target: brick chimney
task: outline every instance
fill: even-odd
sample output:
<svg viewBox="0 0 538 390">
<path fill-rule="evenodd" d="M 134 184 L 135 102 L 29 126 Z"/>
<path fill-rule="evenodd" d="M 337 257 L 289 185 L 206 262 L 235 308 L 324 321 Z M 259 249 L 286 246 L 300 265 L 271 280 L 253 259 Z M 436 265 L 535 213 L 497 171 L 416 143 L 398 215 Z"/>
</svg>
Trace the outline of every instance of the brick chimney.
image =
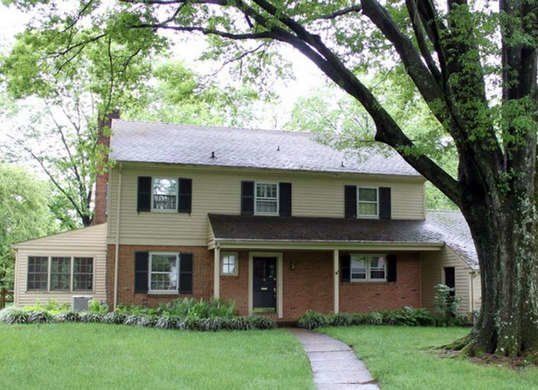
<svg viewBox="0 0 538 390">
<path fill-rule="evenodd" d="M 97 143 L 104 146 L 97 149 L 104 150 L 104 153 L 100 156 L 101 160 L 97 164 L 97 171 L 94 195 L 94 216 L 92 222 L 93 225 L 100 224 L 106 222 L 106 218 L 107 214 L 106 209 L 108 175 L 108 167 L 107 167 L 110 142 L 111 126 L 112 119 L 119 119 L 120 115 L 118 110 L 113 110 L 112 112 L 104 117 L 99 114 L 98 125 L 98 138 Z"/>
</svg>

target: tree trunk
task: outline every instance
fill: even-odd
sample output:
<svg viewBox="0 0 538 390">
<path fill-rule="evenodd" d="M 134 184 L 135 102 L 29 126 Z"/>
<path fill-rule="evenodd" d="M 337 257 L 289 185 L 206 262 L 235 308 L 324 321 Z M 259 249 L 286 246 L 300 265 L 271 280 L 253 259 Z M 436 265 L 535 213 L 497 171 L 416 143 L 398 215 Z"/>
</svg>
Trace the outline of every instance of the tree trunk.
<svg viewBox="0 0 538 390">
<path fill-rule="evenodd" d="M 482 303 L 479 319 L 472 333 L 471 343 L 467 346 L 470 353 L 486 352 L 512 357 L 537 354 L 538 350 L 538 259 L 536 255 L 536 239 L 537 229 L 534 206 L 534 183 L 531 179 L 531 192 L 510 198 L 497 194 L 507 204 L 503 205 L 491 201 L 492 195 L 488 196 L 489 201 L 481 203 L 467 203 L 463 205 L 463 211 L 472 232 L 480 263 Z"/>
</svg>

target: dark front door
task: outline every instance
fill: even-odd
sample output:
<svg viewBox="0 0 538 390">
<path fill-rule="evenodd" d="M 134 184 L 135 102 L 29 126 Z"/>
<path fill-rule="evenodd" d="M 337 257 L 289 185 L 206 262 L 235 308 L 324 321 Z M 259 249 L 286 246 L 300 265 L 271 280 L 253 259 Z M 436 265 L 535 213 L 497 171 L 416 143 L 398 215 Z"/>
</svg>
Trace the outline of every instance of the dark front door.
<svg viewBox="0 0 538 390">
<path fill-rule="evenodd" d="M 276 263 L 276 258 L 272 257 L 253 257 L 253 309 L 259 309 L 276 310 L 276 280 L 277 276 Z"/>
<path fill-rule="evenodd" d="M 444 269 L 445 285 L 451 288 L 451 290 L 450 294 L 452 297 L 455 296 L 455 267 L 445 267 Z"/>
</svg>

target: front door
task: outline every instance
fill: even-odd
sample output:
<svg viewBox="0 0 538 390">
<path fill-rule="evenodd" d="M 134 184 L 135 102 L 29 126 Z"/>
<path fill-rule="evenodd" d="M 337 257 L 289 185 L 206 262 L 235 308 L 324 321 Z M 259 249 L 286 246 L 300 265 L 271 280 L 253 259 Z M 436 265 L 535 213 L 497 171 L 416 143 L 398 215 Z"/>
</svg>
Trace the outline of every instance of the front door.
<svg viewBox="0 0 538 390">
<path fill-rule="evenodd" d="M 277 259 L 274 257 L 253 257 L 253 309 L 272 311 L 276 311 L 277 292 L 276 290 L 277 268 Z"/>
</svg>

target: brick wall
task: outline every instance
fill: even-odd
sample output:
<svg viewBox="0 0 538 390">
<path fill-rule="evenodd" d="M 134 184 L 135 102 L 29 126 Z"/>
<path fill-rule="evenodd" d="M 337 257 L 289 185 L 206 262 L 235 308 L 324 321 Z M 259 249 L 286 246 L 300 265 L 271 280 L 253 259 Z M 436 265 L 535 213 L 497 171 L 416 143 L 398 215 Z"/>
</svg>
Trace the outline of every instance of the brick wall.
<svg viewBox="0 0 538 390">
<path fill-rule="evenodd" d="M 332 252 L 296 251 L 285 251 L 283 257 L 283 314 L 285 320 L 295 320 L 310 309 L 326 313 L 333 312 L 333 265 Z M 340 312 L 359 312 L 397 308 L 407 305 L 421 307 L 420 283 L 421 273 L 419 254 L 402 253 L 397 255 L 397 283 L 340 283 Z M 130 304 L 154 306 L 185 295 L 151 295 L 134 293 L 134 257 L 136 251 L 164 251 L 193 253 L 193 293 L 191 297 L 209 299 L 213 294 L 213 252 L 204 247 L 164 246 L 145 246 L 121 245 L 119 257 L 119 304 Z M 248 315 L 248 269 L 249 255 L 248 251 L 239 251 L 239 267 L 237 276 L 220 276 L 221 298 L 234 301 L 239 314 Z M 108 303 L 112 306 L 113 298 L 114 272 L 114 245 L 108 245 L 107 284 Z"/>
</svg>

